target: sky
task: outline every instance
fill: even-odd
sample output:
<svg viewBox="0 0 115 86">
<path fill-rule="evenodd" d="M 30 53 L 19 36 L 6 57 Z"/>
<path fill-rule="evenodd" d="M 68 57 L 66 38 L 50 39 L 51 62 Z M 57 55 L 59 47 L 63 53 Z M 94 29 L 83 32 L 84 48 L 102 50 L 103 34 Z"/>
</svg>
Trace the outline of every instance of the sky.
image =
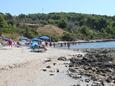
<svg viewBox="0 0 115 86">
<path fill-rule="evenodd" d="M 90 14 L 107 15 L 111 16 L 115 15 L 115 0 L 0 0 L 0 12 L 7 13 L 9 13 L 13 15 L 18 15 L 22 13 L 25 14 L 42 13 L 60 12 L 72 12 L 81 13 Z"/>
</svg>

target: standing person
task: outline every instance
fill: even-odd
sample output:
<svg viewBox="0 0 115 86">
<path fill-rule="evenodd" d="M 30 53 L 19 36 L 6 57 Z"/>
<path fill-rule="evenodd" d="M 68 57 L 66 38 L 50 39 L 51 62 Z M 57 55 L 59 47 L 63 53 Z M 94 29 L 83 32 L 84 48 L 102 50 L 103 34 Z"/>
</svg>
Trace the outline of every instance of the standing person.
<svg viewBox="0 0 115 86">
<path fill-rule="evenodd" d="M 55 46 L 55 41 L 53 44 L 54 48 Z"/>
<path fill-rule="evenodd" d="M 12 47 L 12 41 L 10 39 L 8 42 L 9 47 Z"/>
<path fill-rule="evenodd" d="M 70 48 L 70 43 L 68 41 L 67 46 L 69 50 Z"/>
<path fill-rule="evenodd" d="M 60 47 L 63 47 L 63 45 L 64 44 L 60 43 Z"/>
<path fill-rule="evenodd" d="M 48 46 L 48 42 L 46 40 L 45 42 L 45 46 Z"/>
<path fill-rule="evenodd" d="M 41 45 L 44 49 L 46 51 L 47 50 L 46 47 L 46 43 L 47 42 L 43 41 L 42 40 Z"/>
<path fill-rule="evenodd" d="M 49 46 L 51 47 L 52 46 L 52 42 L 50 40 Z"/>
<path fill-rule="evenodd" d="M 66 42 L 64 42 L 64 46 L 66 47 Z"/>
</svg>

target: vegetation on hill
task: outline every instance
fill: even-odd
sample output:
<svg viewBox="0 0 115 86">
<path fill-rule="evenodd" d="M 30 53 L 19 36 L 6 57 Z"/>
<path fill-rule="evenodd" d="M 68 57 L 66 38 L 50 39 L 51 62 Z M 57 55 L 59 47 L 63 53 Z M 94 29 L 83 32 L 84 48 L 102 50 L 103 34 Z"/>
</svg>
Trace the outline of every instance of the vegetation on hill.
<svg viewBox="0 0 115 86">
<path fill-rule="evenodd" d="M 11 14 L 7 13 L 6 14 L 0 13 L 0 33 L 7 34 L 8 36 L 12 36 L 8 34 L 13 34 L 15 35 L 11 37 L 14 39 L 19 35 L 23 35 L 30 38 L 41 35 L 47 35 L 51 37 L 55 37 L 55 39 L 62 40 L 71 40 L 84 39 L 88 40 L 90 39 L 94 39 L 107 38 L 107 39 L 111 38 L 115 38 L 115 16 L 106 16 L 90 14 L 71 13 L 66 13 L 62 12 L 60 13 L 53 13 L 45 14 L 41 13 L 33 14 L 24 15 L 26 14 L 21 14 L 17 16 L 12 16 Z"/>
<path fill-rule="evenodd" d="M 43 35 L 47 35 L 51 37 L 53 38 L 51 39 L 58 40 L 62 37 L 64 32 L 66 32 L 64 30 L 56 26 L 52 25 L 44 25 L 43 27 L 39 27 L 37 30 L 37 32 Z"/>
</svg>

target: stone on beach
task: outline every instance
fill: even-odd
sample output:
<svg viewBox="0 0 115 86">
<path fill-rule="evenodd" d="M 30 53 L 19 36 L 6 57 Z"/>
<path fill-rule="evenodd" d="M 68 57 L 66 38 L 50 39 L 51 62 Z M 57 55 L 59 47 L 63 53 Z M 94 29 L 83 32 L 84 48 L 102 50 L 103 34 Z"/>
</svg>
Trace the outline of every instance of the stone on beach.
<svg viewBox="0 0 115 86">
<path fill-rule="evenodd" d="M 115 49 L 111 50 L 113 49 L 92 49 L 88 51 L 87 49 L 87 54 L 86 54 L 83 56 L 72 56 L 70 60 L 69 69 L 68 67 L 69 72 L 68 73 L 70 74 L 67 74 L 73 78 L 78 79 L 76 78 L 78 74 L 81 74 L 82 77 L 84 75 L 90 77 L 88 78 L 92 78 L 91 79 L 92 80 L 96 82 L 92 83 L 92 86 L 105 86 L 103 82 L 112 83 L 110 82 L 114 81 L 115 72 L 114 73 L 115 69 L 115 63 L 114 61 L 115 57 L 111 55 L 113 54 L 111 53 L 115 53 Z M 87 79 L 85 79 L 86 82 L 90 82 L 90 79 Z M 98 80 L 103 79 L 100 81 Z"/>
</svg>

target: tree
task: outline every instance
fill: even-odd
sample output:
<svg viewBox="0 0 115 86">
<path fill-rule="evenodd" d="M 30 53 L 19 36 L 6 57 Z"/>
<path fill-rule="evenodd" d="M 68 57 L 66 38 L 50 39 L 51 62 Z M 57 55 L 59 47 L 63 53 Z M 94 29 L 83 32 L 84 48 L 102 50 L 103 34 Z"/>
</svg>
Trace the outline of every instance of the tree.
<svg viewBox="0 0 115 86">
<path fill-rule="evenodd" d="M 86 26 L 84 26 L 81 28 L 81 32 L 84 36 L 84 38 L 93 39 L 94 37 L 94 33 L 91 29 Z"/>
<path fill-rule="evenodd" d="M 58 22 L 58 26 L 61 28 L 65 28 L 67 26 L 67 22 L 64 20 L 59 20 Z"/>
<path fill-rule="evenodd" d="M 70 41 L 74 40 L 72 36 L 72 34 L 65 32 L 64 33 L 61 39 L 64 41 Z"/>
<path fill-rule="evenodd" d="M 3 15 L 0 14 L 0 28 L 8 28 L 8 25 L 6 21 L 3 16 Z"/>
</svg>

